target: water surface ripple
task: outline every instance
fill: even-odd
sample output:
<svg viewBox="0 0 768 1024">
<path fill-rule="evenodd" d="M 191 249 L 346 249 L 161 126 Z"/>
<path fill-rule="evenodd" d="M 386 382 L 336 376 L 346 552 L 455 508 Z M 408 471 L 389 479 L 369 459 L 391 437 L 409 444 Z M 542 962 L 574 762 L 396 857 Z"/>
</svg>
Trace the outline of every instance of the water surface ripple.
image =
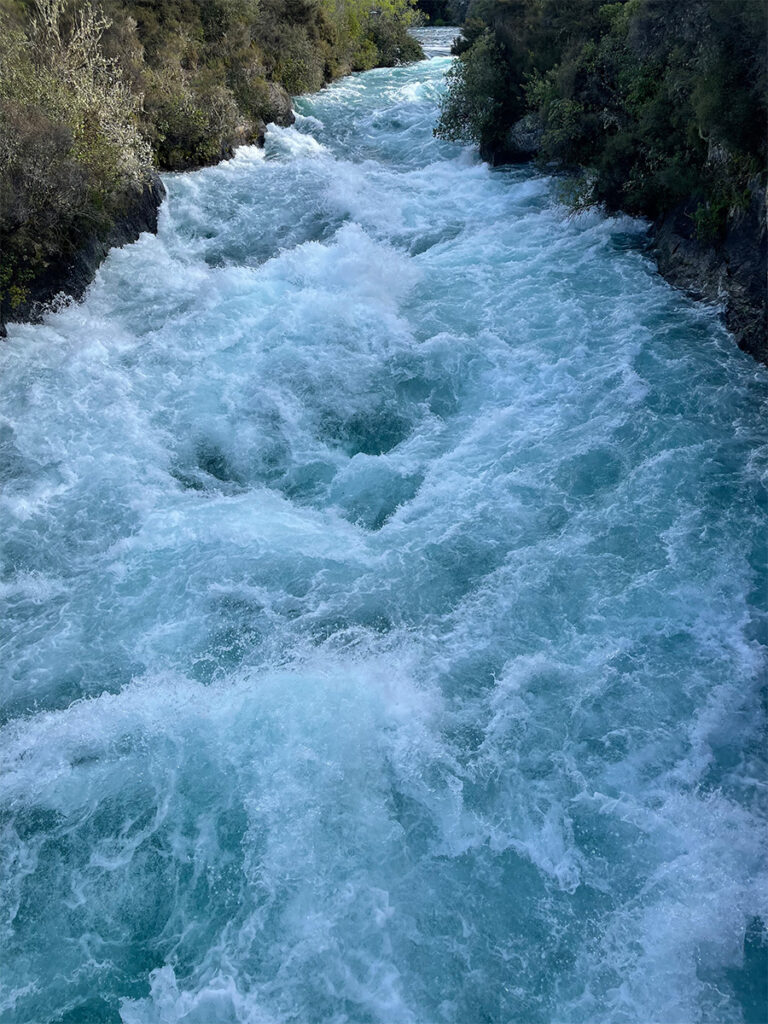
<svg viewBox="0 0 768 1024">
<path fill-rule="evenodd" d="M 642 248 L 643 224 L 594 212 L 572 218 L 558 202 L 557 182 L 531 169 L 490 170 L 470 153 L 431 136 L 451 32 L 426 33 L 432 59 L 411 67 L 367 72 L 299 101 L 296 126 L 270 129 L 266 146 L 199 173 L 170 176 L 158 235 L 111 254 L 86 299 L 34 326 L 14 326 L 0 354 L 0 473 L 3 718 L 0 734 L 0 1018 L 15 1024 L 364 1024 L 643 1024 L 762 1021 L 765 968 L 765 768 L 760 693 L 766 638 L 766 371 L 737 350 L 710 308 L 693 304 L 662 282 Z"/>
</svg>

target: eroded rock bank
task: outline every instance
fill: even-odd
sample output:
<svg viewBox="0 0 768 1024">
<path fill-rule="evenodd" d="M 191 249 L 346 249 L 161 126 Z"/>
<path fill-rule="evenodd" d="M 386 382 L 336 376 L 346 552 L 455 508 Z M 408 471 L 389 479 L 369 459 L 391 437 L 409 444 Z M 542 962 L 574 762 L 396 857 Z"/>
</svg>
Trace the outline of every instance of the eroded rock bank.
<svg viewBox="0 0 768 1024">
<path fill-rule="evenodd" d="M 109 248 L 134 240 L 142 231 L 155 230 L 162 189 L 157 172 L 190 170 L 231 157 L 236 146 L 263 142 L 266 123 L 291 124 L 291 96 L 314 91 L 351 71 L 406 63 L 424 56 L 408 29 L 414 18 L 411 0 L 389 0 L 382 10 L 373 10 L 367 0 L 309 3 L 288 0 L 210 0 L 180 5 L 173 0 L 100 0 L 92 5 L 53 0 L 30 5 L 19 0 L 0 0 L 0 335 L 6 322 L 38 318 L 43 306 L 61 293 L 80 298 Z"/>
<path fill-rule="evenodd" d="M 672 284 L 683 289 L 694 297 L 723 304 L 725 322 L 740 347 L 768 366 L 768 235 L 766 223 L 766 192 L 756 180 L 752 186 L 747 207 L 730 213 L 723 237 L 704 243 L 696 237 L 692 210 L 684 205 L 654 223 L 651 234 L 653 251 L 661 274 Z"/>
<path fill-rule="evenodd" d="M 52 263 L 37 277 L 28 284 L 24 299 L 13 306 L 9 293 L 3 293 L 0 302 L 0 338 L 7 335 L 6 323 L 11 322 L 38 322 L 45 311 L 58 296 L 80 300 L 110 250 L 136 241 L 143 232 L 155 233 L 157 229 L 159 208 L 165 196 L 165 188 L 159 175 L 154 173 L 144 186 L 129 193 L 125 199 L 125 211 L 106 234 L 95 232 L 87 238 L 69 259 Z"/>
<path fill-rule="evenodd" d="M 759 361 L 768 365 L 768 212 L 766 206 L 766 191 L 756 177 L 750 184 L 746 203 L 728 213 L 724 228 L 710 239 L 699 238 L 696 228 L 696 201 L 684 202 L 653 222 L 649 234 L 650 250 L 663 277 L 695 299 L 722 304 L 724 322 L 740 347 Z M 532 162 L 541 156 L 542 125 L 536 115 L 529 114 L 512 125 L 500 143 L 480 145 L 480 155 L 494 166 Z"/>
</svg>

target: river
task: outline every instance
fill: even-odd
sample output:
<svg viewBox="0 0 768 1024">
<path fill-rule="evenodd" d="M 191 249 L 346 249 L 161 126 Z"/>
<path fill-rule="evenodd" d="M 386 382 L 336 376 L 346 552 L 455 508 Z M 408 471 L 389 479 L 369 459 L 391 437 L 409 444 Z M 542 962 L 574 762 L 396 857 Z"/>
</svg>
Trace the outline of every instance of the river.
<svg viewBox="0 0 768 1024">
<path fill-rule="evenodd" d="M 169 177 L 159 232 L 110 255 L 85 299 L 35 325 L 12 325 L 0 353 L 0 507 L 3 719 L 0 734 L 0 1018 L 14 1024 L 440 1024 L 681 1024 L 761 1021 L 766 948 L 764 679 L 766 632 L 766 370 L 738 351 L 711 308 L 693 303 L 662 281 L 643 248 L 643 224 L 594 212 L 570 216 L 559 200 L 559 181 L 529 168 L 492 170 L 469 151 L 432 137 L 452 30 L 421 31 L 431 60 L 352 76 L 296 103 L 297 123 L 214 168 Z"/>
</svg>

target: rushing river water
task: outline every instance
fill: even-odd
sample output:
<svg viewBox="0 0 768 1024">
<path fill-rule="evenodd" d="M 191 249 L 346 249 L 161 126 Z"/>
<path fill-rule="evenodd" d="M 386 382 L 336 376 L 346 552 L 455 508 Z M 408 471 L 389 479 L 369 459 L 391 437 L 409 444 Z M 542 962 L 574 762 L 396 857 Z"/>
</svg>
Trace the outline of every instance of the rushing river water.
<svg viewBox="0 0 768 1024">
<path fill-rule="evenodd" d="M 159 234 L 110 255 L 86 299 L 35 326 L 15 326 L 0 353 L 3 726 L 0 735 L 0 1020 L 28 1024 L 363 1024 L 647 1024 L 762 1021 L 765 937 L 763 722 L 759 697 L 766 625 L 766 371 L 739 352 L 714 315 L 665 285 L 642 250 L 642 224 L 592 213 L 571 218 L 558 203 L 556 183 L 532 169 L 495 170 L 432 135 L 452 31 L 425 32 L 430 62 L 355 76 L 298 103 L 298 122 L 214 169 L 169 177 Z"/>
</svg>

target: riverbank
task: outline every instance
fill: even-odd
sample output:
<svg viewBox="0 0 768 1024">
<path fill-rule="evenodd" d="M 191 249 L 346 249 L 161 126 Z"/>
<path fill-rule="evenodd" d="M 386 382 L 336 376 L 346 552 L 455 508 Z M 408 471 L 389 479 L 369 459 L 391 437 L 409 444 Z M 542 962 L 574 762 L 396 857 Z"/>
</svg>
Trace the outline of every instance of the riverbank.
<svg viewBox="0 0 768 1024">
<path fill-rule="evenodd" d="M 0 337 L 6 322 L 33 319 L 60 293 L 79 298 L 108 250 L 155 229 L 163 189 L 157 171 L 192 170 L 230 158 L 239 144 L 262 144 L 267 123 L 292 124 L 291 96 L 312 92 L 348 73 L 420 59 L 424 53 L 408 31 L 414 17 L 411 0 L 392 0 L 375 12 L 362 0 L 201 0 L 196 4 L 169 0 L 103 1 L 97 9 L 84 2 L 71 9 L 64 0 L 0 0 Z"/>
<path fill-rule="evenodd" d="M 48 263 L 41 272 L 26 283 L 23 297 L 14 302 L 7 288 L 0 293 L 0 339 L 7 336 L 7 324 L 15 322 L 40 322 L 44 314 L 58 297 L 63 301 L 80 300 L 94 278 L 99 267 L 111 250 L 136 241 L 143 232 L 157 232 L 159 210 L 166 193 L 165 188 L 159 175 L 155 173 L 126 194 L 123 210 L 105 232 L 96 230 L 82 238 L 68 258 Z"/>
<path fill-rule="evenodd" d="M 566 214 L 553 179 L 527 166 L 498 172 L 432 135 L 451 42 L 435 29 L 418 35 L 434 60 L 352 76 L 296 101 L 296 125 L 268 131 L 264 150 L 243 146 L 231 162 L 165 178 L 170 197 L 155 234 L 111 254 L 80 305 L 15 329 L 0 350 L 0 619 L 3 623 L 3 723 L 0 727 L 1 890 L 6 907 L 0 975 L 5 1024 L 311 1021 L 645 1024 L 650 1021 L 763 1021 L 766 948 L 764 670 L 767 495 L 762 475 L 768 376 L 733 344 L 715 317 L 649 272 L 638 219 Z"/>
<path fill-rule="evenodd" d="M 647 245 L 661 275 L 671 284 L 695 299 L 720 305 L 723 320 L 739 347 L 768 366 L 768 224 L 765 187 L 758 176 L 748 183 L 746 201 L 738 208 L 729 211 L 716 238 L 701 238 L 696 231 L 696 202 L 685 202 L 652 221 L 648 230 Z M 481 154 L 492 166 L 544 162 L 541 150 L 541 130 L 530 117 L 513 126 L 503 143 L 487 143 L 481 147 Z"/>
<path fill-rule="evenodd" d="M 716 241 L 707 242 L 697 238 L 690 206 L 682 205 L 653 224 L 650 233 L 651 249 L 662 277 L 696 298 L 721 305 L 725 324 L 740 347 L 762 363 L 768 365 L 768 233 L 766 223 L 766 191 L 758 179 L 751 183 L 748 201 L 743 209 L 736 210 L 728 216 L 723 236 Z"/>
<path fill-rule="evenodd" d="M 573 172 L 569 201 L 575 210 L 595 206 L 644 218 L 651 223 L 650 244 L 663 277 L 689 293 L 723 305 L 725 321 L 741 347 L 763 362 L 768 362 L 768 294 L 765 210 L 768 158 L 766 134 L 768 83 L 764 5 L 756 0 L 683 0 L 673 6 L 648 0 L 609 4 L 598 2 L 570 7 L 554 0 L 531 4 L 473 6 L 454 50 L 458 58 L 450 74 L 437 131 L 445 139 L 476 143 L 485 158 L 496 164 L 534 159 Z"/>
</svg>

